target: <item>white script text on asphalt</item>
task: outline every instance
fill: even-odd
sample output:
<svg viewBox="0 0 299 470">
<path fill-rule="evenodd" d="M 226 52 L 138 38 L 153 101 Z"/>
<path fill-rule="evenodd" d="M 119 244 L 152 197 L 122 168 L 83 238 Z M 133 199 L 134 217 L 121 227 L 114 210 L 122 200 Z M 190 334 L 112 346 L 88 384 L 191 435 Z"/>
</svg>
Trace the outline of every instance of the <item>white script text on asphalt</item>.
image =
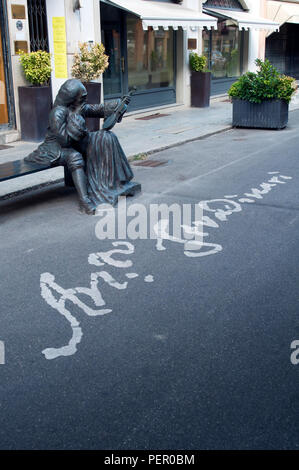
<svg viewBox="0 0 299 470">
<path fill-rule="evenodd" d="M 90 287 L 64 288 L 57 283 L 54 275 L 48 272 L 41 273 L 40 282 L 41 295 L 45 302 L 66 319 L 70 324 L 72 331 L 72 336 L 68 344 L 59 348 L 47 348 L 42 351 L 46 359 L 53 359 L 63 356 L 69 356 L 75 354 L 78 345 L 81 341 L 83 333 L 79 322 L 66 306 L 67 301 L 80 309 L 88 316 L 100 316 L 112 313 L 112 308 L 106 307 L 106 303 L 101 293 L 99 283 L 106 283 L 113 289 L 120 291 L 127 289 L 129 280 L 138 279 L 140 274 L 131 271 L 134 262 L 127 257 L 133 255 L 135 251 L 134 245 L 127 241 L 115 241 L 111 243 L 114 248 L 109 250 L 90 254 L 88 258 L 89 264 L 99 267 L 105 266 L 105 270 L 90 273 Z M 216 220 L 208 216 L 203 216 L 198 220 L 194 220 L 192 225 L 181 225 L 188 237 L 180 238 L 169 234 L 169 219 L 160 219 L 153 228 L 156 235 L 156 249 L 160 251 L 166 250 L 165 241 L 184 244 L 184 253 L 187 257 L 196 258 L 216 254 L 223 250 L 222 244 L 208 243 L 202 239 L 210 235 L 202 231 L 204 227 L 219 228 L 219 223 L 227 222 L 229 216 L 235 213 L 240 213 L 243 209 L 243 204 L 248 203 L 252 204 L 261 199 L 275 187 L 286 184 L 293 177 L 281 175 L 278 171 L 268 172 L 270 177 L 267 181 L 260 184 L 258 188 L 251 188 L 250 192 L 244 193 L 245 198 L 237 195 L 225 196 L 221 199 L 213 199 L 197 203 L 202 210 L 210 213 Z M 110 266 L 117 268 L 127 277 L 125 281 L 116 280 L 107 270 Z M 95 308 L 89 306 L 78 297 L 82 294 L 89 297 L 94 304 Z M 143 281 L 150 284 L 155 280 L 152 274 L 143 275 Z"/>
</svg>

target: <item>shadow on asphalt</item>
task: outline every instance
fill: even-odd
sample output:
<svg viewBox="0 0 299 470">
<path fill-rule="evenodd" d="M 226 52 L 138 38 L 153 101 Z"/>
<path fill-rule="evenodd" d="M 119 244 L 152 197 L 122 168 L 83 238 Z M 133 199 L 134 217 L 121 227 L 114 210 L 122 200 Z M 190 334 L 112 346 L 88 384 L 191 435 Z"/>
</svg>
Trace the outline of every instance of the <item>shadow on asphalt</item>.
<svg viewBox="0 0 299 470">
<path fill-rule="evenodd" d="M 57 185 L 45 187 L 31 192 L 27 192 L 11 198 L 5 199 L 0 200 L 0 224 L 2 216 L 8 215 L 29 209 L 36 208 L 43 209 L 44 204 L 51 205 L 56 203 L 59 201 L 69 199 L 70 197 L 76 199 L 75 189 L 66 187 L 62 184 Z"/>
</svg>

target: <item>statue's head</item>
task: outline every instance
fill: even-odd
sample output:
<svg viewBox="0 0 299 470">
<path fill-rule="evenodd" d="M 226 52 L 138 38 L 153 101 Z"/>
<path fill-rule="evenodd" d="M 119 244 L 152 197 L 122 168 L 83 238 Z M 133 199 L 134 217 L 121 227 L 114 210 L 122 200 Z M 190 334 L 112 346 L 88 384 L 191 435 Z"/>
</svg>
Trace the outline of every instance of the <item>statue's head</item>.
<svg viewBox="0 0 299 470">
<path fill-rule="evenodd" d="M 63 106 L 72 108 L 76 108 L 86 102 L 87 97 L 87 93 L 86 89 L 80 80 L 74 79 L 69 79 L 61 86 L 58 93 L 53 106 Z"/>
</svg>

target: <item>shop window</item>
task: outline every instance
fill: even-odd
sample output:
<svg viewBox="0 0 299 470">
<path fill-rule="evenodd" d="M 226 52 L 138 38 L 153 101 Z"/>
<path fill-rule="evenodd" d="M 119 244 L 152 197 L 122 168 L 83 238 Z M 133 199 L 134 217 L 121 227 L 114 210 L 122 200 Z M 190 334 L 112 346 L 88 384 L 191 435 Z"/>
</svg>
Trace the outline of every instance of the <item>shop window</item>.
<svg viewBox="0 0 299 470">
<path fill-rule="evenodd" d="M 218 30 L 212 31 L 203 31 L 203 53 L 208 58 L 209 68 L 211 69 L 213 78 L 227 78 L 240 76 L 241 72 L 241 66 L 242 34 L 237 27 L 229 24 L 230 21 L 218 21 Z"/>
<path fill-rule="evenodd" d="M 174 86 L 174 34 L 172 30 L 168 30 L 160 29 L 156 31 L 150 28 L 144 32 L 141 21 L 134 18 L 127 17 L 127 43 L 128 81 L 129 89 L 136 85 L 137 90 L 142 90 Z"/>
</svg>

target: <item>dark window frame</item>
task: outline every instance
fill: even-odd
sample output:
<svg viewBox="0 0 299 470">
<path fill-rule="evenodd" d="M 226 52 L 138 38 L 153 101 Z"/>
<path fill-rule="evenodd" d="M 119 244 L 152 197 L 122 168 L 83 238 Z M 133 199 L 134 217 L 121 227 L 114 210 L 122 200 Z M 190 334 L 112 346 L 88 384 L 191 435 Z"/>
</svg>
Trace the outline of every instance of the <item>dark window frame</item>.
<svg viewBox="0 0 299 470">
<path fill-rule="evenodd" d="M 30 45 L 30 52 L 41 50 L 49 52 L 49 43 L 48 32 L 47 17 L 46 0 L 27 0 L 28 23 L 29 27 Z"/>
</svg>

